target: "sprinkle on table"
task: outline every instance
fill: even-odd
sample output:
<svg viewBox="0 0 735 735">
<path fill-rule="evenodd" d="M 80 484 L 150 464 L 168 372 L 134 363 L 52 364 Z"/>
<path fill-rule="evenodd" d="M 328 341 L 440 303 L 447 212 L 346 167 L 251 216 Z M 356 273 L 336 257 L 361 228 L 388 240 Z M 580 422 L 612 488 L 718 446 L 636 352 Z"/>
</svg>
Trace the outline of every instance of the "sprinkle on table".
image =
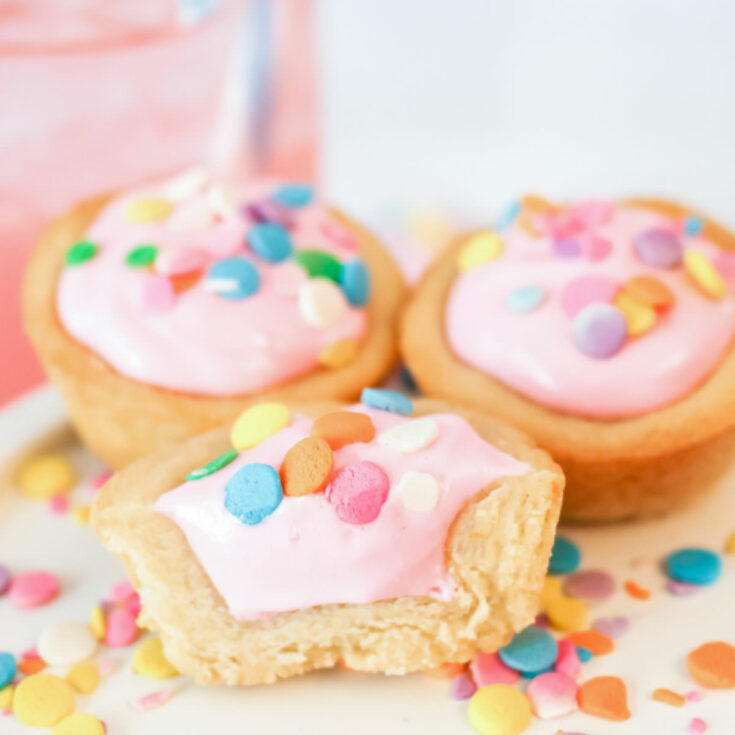
<svg viewBox="0 0 735 735">
<path fill-rule="evenodd" d="M 581 561 L 581 553 L 578 546 L 568 538 L 561 536 L 557 536 L 554 542 L 549 563 L 549 574 L 568 574 L 577 570 Z"/>
<path fill-rule="evenodd" d="M 726 689 L 735 688 L 735 647 L 723 641 L 716 641 L 703 644 L 687 655 L 687 667 L 693 678 L 700 684 L 709 688 Z"/>
<path fill-rule="evenodd" d="M 578 692 L 578 701 L 581 711 L 611 720 L 622 721 L 629 719 L 631 714 L 628 708 L 626 685 L 618 676 L 599 676 L 582 683 Z"/>
<path fill-rule="evenodd" d="M 468 713 L 471 724 L 480 735 L 517 735 L 525 730 L 531 724 L 531 709 L 529 701 L 525 695 L 513 686 L 502 684 L 493 684 L 481 688 L 477 690 L 470 701 Z"/>
<path fill-rule="evenodd" d="M 650 599 L 651 595 L 651 591 L 643 587 L 633 580 L 626 580 L 624 584 L 624 588 L 628 595 L 637 600 L 646 601 Z"/>
<path fill-rule="evenodd" d="M 666 571 L 670 578 L 676 581 L 696 585 L 706 585 L 711 584 L 718 580 L 722 571 L 722 563 L 718 554 L 703 548 L 686 548 L 671 553 L 666 560 Z"/>
</svg>

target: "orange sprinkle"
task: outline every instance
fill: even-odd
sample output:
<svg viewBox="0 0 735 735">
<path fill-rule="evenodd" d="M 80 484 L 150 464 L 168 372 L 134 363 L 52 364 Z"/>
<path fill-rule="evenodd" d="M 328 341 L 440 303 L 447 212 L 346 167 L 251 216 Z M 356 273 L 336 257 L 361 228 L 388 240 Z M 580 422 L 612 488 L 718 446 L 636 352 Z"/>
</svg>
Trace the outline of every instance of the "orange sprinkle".
<svg viewBox="0 0 735 735">
<path fill-rule="evenodd" d="M 427 670 L 424 673 L 430 676 L 441 678 L 446 678 L 448 679 L 453 678 L 464 671 L 466 667 L 466 663 L 447 662 L 435 668 Z"/>
<path fill-rule="evenodd" d="M 671 706 L 680 707 L 684 706 L 686 699 L 684 696 L 665 688 L 657 688 L 652 694 L 652 699 Z"/>
<path fill-rule="evenodd" d="M 580 646 L 587 649 L 596 656 L 607 654 L 614 650 L 614 643 L 612 639 L 606 635 L 600 632 L 592 630 L 587 630 L 572 633 L 566 637 L 576 646 Z"/>
<path fill-rule="evenodd" d="M 577 698 L 580 709 L 586 713 L 613 720 L 620 721 L 629 719 L 631 715 L 627 703 L 627 690 L 624 682 L 618 676 L 599 676 L 584 682 L 580 687 L 577 694 Z"/>
<path fill-rule="evenodd" d="M 187 273 L 176 274 L 169 276 L 175 293 L 180 294 L 194 287 L 199 282 L 204 272 L 200 270 Z"/>
<path fill-rule="evenodd" d="M 347 411 L 339 411 L 326 414 L 316 419 L 311 427 L 311 436 L 324 439 L 329 445 L 335 451 L 348 444 L 359 442 L 369 442 L 375 437 L 375 428 L 369 416 L 363 413 Z"/>
<path fill-rule="evenodd" d="M 47 667 L 47 663 L 40 658 L 29 658 L 18 662 L 17 667 L 22 673 L 28 676 L 38 673 Z"/>
<path fill-rule="evenodd" d="M 666 284 L 657 278 L 649 276 L 636 276 L 627 281 L 626 286 L 626 291 L 639 300 L 655 308 L 668 308 L 674 304 L 675 298 L 673 294 Z"/>
<path fill-rule="evenodd" d="M 553 204 L 545 198 L 539 195 L 529 193 L 522 196 L 521 203 L 523 209 L 535 213 L 553 213 L 559 210 L 558 206 Z"/>
<path fill-rule="evenodd" d="M 634 580 L 626 580 L 624 584 L 625 591 L 633 598 L 642 601 L 649 600 L 651 596 L 651 591 L 639 585 Z"/>
<path fill-rule="evenodd" d="M 687 655 L 687 665 L 690 673 L 696 681 L 704 686 L 712 688 L 735 688 L 735 647 L 725 642 L 718 641 L 705 643 Z"/>
<path fill-rule="evenodd" d="M 284 492 L 290 496 L 301 496 L 322 491 L 326 486 L 333 468 L 333 455 L 329 444 L 323 438 L 306 437 L 295 444 L 289 449 L 284 458 L 280 470 L 280 474 Z"/>
</svg>

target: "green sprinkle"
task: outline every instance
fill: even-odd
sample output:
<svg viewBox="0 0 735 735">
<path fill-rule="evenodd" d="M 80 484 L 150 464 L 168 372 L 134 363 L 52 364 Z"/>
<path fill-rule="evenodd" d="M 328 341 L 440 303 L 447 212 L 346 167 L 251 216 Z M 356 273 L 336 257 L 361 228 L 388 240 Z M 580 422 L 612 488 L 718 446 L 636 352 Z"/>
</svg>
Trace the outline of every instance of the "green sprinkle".
<svg viewBox="0 0 735 735">
<path fill-rule="evenodd" d="M 83 240 L 76 243 L 69 248 L 65 254 L 65 262 L 67 266 L 74 266 L 79 265 L 95 257 L 99 249 L 95 243 Z"/>
<path fill-rule="evenodd" d="M 196 480 L 207 476 L 223 468 L 235 459 L 238 455 L 238 450 L 231 449 L 207 463 L 203 466 L 189 473 L 186 477 L 187 480 Z"/>
<path fill-rule="evenodd" d="M 135 247 L 126 254 L 126 264 L 131 267 L 141 268 L 150 266 L 154 263 L 159 249 L 155 245 L 146 244 Z"/>
<path fill-rule="evenodd" d="M 342 265 L 338 259 L 326 252 L 315 250 L 298 250 L 294 252 L 292 257 L 304 268 L 310 277 L 325 277 L 335 282 L 339 283 L 342 273 Z"/>
</svg>

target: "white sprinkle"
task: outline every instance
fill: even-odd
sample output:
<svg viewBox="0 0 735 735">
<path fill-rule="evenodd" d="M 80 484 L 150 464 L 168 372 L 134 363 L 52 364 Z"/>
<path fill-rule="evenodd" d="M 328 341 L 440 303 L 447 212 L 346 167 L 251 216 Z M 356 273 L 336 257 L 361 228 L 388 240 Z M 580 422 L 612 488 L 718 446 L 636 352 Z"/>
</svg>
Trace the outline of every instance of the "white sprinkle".
<svg viewBox="0 0 735 735">
<path fill-rule="evenodd" d="M 240 287 L 240 283 L 237 279 L 231 278 L 207 278 L 204 282 L 204 288 L 209 291 L 212 291 L 218 293 L 237 291 Z"/>
<path fill-rule="evenodd" d="M 333 326 L 341 319 L 347 308 L 347 301 L 341 289 L 332 281 L 326 278 L 318 277 L 307 280 L 299 286 L 298 300 L 300 312 L 305 322 L 310 326 L 318 328 L 327 328 Z"/>
<path fill-rule="evenodd" d="M 439 431 L 436 421 L 428 417 L 424 417 L 407 421 L 396 425 L 382 432 L 378 437 L 379 443 L 404 454 L 418 452 L 428 447 L 435 442 L 438 437 Z"/>
<path fill-rule="evenodd" d="M 175 201 L 179 201 L 202 191 L 207 182 L 209 177 L 205 169 L 197 167 L 186 170 L 169 180 L 164 187 L 164 192 L 166 197 Z"/>
<path fill-rule="evenodd" d="M 417 512 L 429 512 L 435 507 L 438 501 L 440 489 L 436 479 L 432 474 L 410 470 L 403 474 L 397 486 L 397 491 L 402 502 L 406 509 Z"/>
<path fill-rule="evenodd" d="M 234 192 L 220 185 L 216 185 L 209 188 L 206 195 L 207 204 L 213 214 L 223 217 L 227 217 L 234 211 L 236 203 L 236 198 Z"/>
<path fill-rule="evenodd" d="M 87 624 L 75 621 L 68 621 L 53 624 L 45 628 L 39 637 L 37 647 L 39 656 L 47 663 L 52 666 L 69 666 L 89 658 L 96 652 L 98 643 Z"/>
</svg>

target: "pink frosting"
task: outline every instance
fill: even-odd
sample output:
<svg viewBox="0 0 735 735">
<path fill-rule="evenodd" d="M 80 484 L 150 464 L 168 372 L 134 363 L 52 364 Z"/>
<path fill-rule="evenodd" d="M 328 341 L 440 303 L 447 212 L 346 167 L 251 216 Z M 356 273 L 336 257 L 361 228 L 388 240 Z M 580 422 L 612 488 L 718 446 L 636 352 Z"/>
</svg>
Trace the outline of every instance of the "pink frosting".
<svg viewBox="0 0 735 735">
<path fill-rule="evenodd" d="M 321 350 L 341 338 L 361 339 L 366 325 L 365 308 L 348 307 L 337 323 L 323 329 L 308 325 L 300 314 L 297 293 L 307 274 L 300 266 L 289 260 L 273 265 L 261 260 L 246 247 L 245 234 L 250 222 L 241 213 L 241 202 L 261 198 L 276 187 L 262 186 L 244 196 L 239 193 L 231 213 L 215 215 L 207 204 L 206 189 L 175 202 L 175 212 L 162 222 L 132 223 L 125 218 L 126 204 L 142 197 L 165 197 L 166 182 L 123 194 L 106 205 L 84 237 L 99 244 L 99 255 L 82 265 L 64 269 L 58 284 L 57 307 L 60 320 L 69 334 L 105 359 L 115 370 L 128 377 L 163 388 L 210 395 L 226 395 L 258 391 L 316 368 Z M 146 269 L 127 267 L 125 254 L 139 244 L 154 244 L 160 249 L 157 261 L 169 273 L 174 253 L 194 264 L 203 259 L 208 265 L 230 255 L 247 255 L 260 272 L 261 284 L 256 294 L 241 300 L 228 300 L 205 288 L 203 279 L 171 300 L 163 283 L 155 283 Z M 322 204 L 314 203 L 293 211 L 295 221 L 290 233 L 295 248 L 327 251 L 342 261 L 356 257 L 353 241 Z"/>
<path fill-rule="evenodd" d="M 224 504 L 226 484 L 239 468 L 254 462 L 269 464 L 278 469 L 286 452 L 297 441 L 309 435 L 312 419 L 296 415 L 291 425 L 240 456 L 225 468 L 203 479 L 188 482 L 160 496 L 153 507 L 173 520 L 183 531 L 195 555 L 236 618 L 249 620 L 322 604 L 339 603 L 367 603 L 404 596 L 428 596 L 442 600 L 451 599 L 455 586 L 445 565 L 445 543 L 449 526 L 464 506 L 483 488 L 500 477 L 524 474 L 529 467 L 485 442 L 464 419 L 450 414 L 434 414 L 440 434 L 432 446 L 412 454 L 402 454 L 377 442 L 351 444 L 334 452 L 334 471 L 361 460 L 376 463 L 387 475 L 392 486 L 376 520 L 359 526 L 341 521 L 323 493 L 284 498 L 276 511 L 256 526 L 245 525 L 227 511 Z M 438 504 L 429 512 L 407 510 L 395 489 L 402 475 L 409 470 L 432 473 L 441 487 Z M 353 408 L 370 415 L 378 433 L 409 419 L 360 405 Z"/>
<path fill-rule="evenodd" d="M 730 293 L 721 301 L 709 299 L 695 285 L 682 267 L 667 269 L 648 267 L 636 256 L 632 243 L 633 236 L 650 227 L 674 227 L 678 224 L 654 212 L 632 207 L 615 207 L 610 220 L 593 228 L 591 240 L 600 237 L 612 242 L 612 251 L 598 260 L 596 255 L 564 258 L 552 255 L 552 241 L 548 236 L 532 237 L 515 223 L 503 233 L 504 253 L 497 259 L 458 275 L 448 296 L 445 319 L 446 333 L 453 351 L 467 363 L 490 374 L 530 398 L 562 411 L 597 417 L 623 417 L 642 413 L 670 404 L 694 389 L 715 367 L 735 335 L 735 300 Z M 629 278 L 639 275 L 655 276 L 675 294 L 676 304 L 659 318 L 652 331 L 628 341 L 620 352 L 608 359 L 593 359 L 576 348 L 571 336 L 572 320 L 562 306 L 561 294 L 571 279 L 591 275 L 605 276 L 619 283 L 621 289 Z M 514 313 L 507 304 L 508 295 L 515 289 L 527 285 L 542 286 L 546 292 L 545 302 L 529 313 Z M 714 259 L 719 249 L 701 236 L 680 235 L 685 249 L 697 248 Z"/>
</svg>

